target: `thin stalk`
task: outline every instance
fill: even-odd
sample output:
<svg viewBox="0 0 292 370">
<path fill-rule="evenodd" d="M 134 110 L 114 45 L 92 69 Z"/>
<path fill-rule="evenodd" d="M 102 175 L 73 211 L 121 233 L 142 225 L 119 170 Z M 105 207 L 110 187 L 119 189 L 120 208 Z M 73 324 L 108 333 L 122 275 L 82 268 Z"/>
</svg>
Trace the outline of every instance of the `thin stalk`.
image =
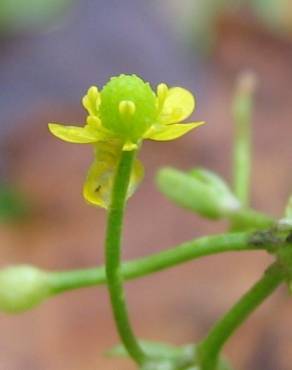
<svg viewBox="0 0 292 370">
<path fill-rule="evenodd" d="M 272 228 L 265 231 L 264 230 L 232 233 L 203 237 L 186 242 L 167 250 L 149 256 L 126 262 L 121 265 L 121 272 L 124 280 L 128 280 L 140 277 L 164 270 L 197 258 L 225 252 L 239 251 L 258 250 L 273 251 L 273 246 L 279 248 L 282 246 L 292 245 L 287 238 L 287 232 L 283 232 Z M 66 291 L 86 287 L 101 285 L 106 283 L 106 275 L 104 266 L 99 266 L 101 267 L 67 271 L 48 272 L 50 283 L 50 290 L 52 295 L 62 293 Z"/>
<path fill-rule="evenodd" d="M 234 192 L 244 207 L 247 207 L 249 202 L 250 183 L 251 163 L 251 118 L 252 112 L 253 94 L 255 87 L 255 77 L 250 73 L 245 73 L 239 77 L 238 85 L 233 104 L 234 128 L 233 166 L 233 174 Z"/>
<path fill-rule="evenodd" d="M 123 279 L 121 267 L 121 242 L 123 222 L 128 186 L 136 152 L 134 151 L 126 151 L 122 152 L 120 161 L 116 172 L 113 186 L 111 203 L 109 209 L 107 221 L 107 227 L 105 245 L 106 274 L 109 293 L 114 317 L 117 329 L 121 340 L 126 349 L 135 362 L 140 365 L 144 362 L 146 357 L 135 336 L 129 320 L 127 307 L 125 299 L 125 293 L 123 287 Z"/>
<path fill-rule="evenodd" d="M 121 266 L 121 272 L 123 279 L 128 280 L 158 272 L 197 258 L 225 252 L 255 250 L 265 250 L 265 246 L 261 243 L 259 238 L 255 244 L 252 241 L 257 233 L 253 232 L 242 232 L 240 233 L 232 233 L 203 237 L 188 241 L 170 249 L 145 257 L 140 258 L 132 261 L 124 262 Z M 50 272 L 50 282 L 52 294 L 58 294 L 70 290 L 92 286 L 101 285 L 106 283 L 106 279 L 105 266 L 101 267 L 67 271 L 54 272 Z M 283 243 L 286 241 L 283 236 Z"/>
<path fill-rule="evenodd" d="M 266 272 L 262 278 L 233 306 L 230 311 L 226 314 L 213 326 L 204 340 L 198 345 L 199 361 L 202 370 L 215 370 L 218 362 L 219 353 L 227 340 L 259 305 L 275 290 L 284 279 L 284 274 L 278 266 L 272 265 Z"/>
<path fill-rule="evenodd" d="M 230 225 L 231 231 L 257 230 L 262 229 L 267 229 L 275 226 L 276 222 L 273 218 L 263 213 L 256 211 L 252 209 L 243 208 L 229 215 Z"/>
</svg>

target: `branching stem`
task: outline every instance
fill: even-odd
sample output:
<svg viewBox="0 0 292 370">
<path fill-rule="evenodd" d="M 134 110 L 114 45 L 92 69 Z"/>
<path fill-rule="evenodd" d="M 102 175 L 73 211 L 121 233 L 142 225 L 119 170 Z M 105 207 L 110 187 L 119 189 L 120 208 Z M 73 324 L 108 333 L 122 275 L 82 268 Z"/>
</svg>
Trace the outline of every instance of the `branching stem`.
<svg viewBox="0 0 292 370">
<path fill-rule="evenodd" d="M 248 317 L 268 296 L 274 292 L 274 291 L 284 279 L 284 275 L 281 269 L 276 265 L 272 265 L 266 272 L 262 278 L 244 295 L 240 299 L 211 329 L 205 339 L 199 344 L 198 348 L 200 368 L 203 370 L 215 370 L 218 362 L 219 354 L 223 346 L 228 339 Z"/>
</svg>

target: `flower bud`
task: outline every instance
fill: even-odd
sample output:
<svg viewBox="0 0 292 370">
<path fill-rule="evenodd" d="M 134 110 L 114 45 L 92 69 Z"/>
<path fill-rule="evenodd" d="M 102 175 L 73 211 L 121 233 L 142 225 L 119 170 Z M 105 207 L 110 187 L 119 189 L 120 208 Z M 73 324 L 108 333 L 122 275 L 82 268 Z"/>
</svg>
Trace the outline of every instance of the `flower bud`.
<svg viewBox="0 0 292 370">
<path fill-rule="evenodd" d="M 163 193 L 180 206 L 194 211 L 204 217 L 211 219 L 218 219 L 227 216 L 240 208 L 240 204 L 236 197 L 231 192 L 223 180 L 213 173 L 203 169 L 195 169 L 188 173 L 186 173 L 170 168 L 163 168 L 159 173 L 157 179 L 158 187 Z"/>
<path fill-rule="evenodd" d="M 149 84 L 145 82 L 135 75 L 122 75 L 111 78 L 109 82 L 104 86 L 101 92 L 100 116 L 103 126 L 112 132 L 118 135 L 122 138 L 136 143 L 150 127 L 155 121 L 157 115 L 156 98 Z"/>
<path fill-rule="evenodd" d="M 50 290 L 48 274 L 37 268 L 27 265 L 21 265 L 19 266 L 12 266 L 0 270 L 0 310 L 9 313 L 18 313 L 29 309 L 37 305 L 50 295 Z"/>
</svg>

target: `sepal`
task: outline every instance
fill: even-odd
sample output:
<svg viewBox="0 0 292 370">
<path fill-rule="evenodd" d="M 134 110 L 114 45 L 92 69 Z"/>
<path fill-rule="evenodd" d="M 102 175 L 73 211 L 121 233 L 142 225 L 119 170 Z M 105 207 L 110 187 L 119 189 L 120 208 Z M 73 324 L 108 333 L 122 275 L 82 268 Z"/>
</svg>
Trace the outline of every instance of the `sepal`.
<svg viewBox="0 0 292 370">
<path fill-rule="evenodd" d="M 114 143 L 109 144 L 105 143 L 97 143 L 95 149 L 95 159 L 89 169 L 83 188 L 83 196 L 88 203 L 93 205 L 108 209 L 111 201 L 111 196 L 115 173 L 116 171 L 121 153 L 121 147 Z M 130 179 L 127 196 L 129 198 L 135 191 L 142 180 L 144 175 L 144 169 L 142 164 L 139 160 L 135 160 Z"/>
</svg>

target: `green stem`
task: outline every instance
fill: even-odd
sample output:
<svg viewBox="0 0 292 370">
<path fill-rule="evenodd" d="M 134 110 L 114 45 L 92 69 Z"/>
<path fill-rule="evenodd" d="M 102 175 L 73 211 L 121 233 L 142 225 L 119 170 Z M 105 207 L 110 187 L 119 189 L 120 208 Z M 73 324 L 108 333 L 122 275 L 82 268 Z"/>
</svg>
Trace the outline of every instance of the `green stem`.
<svg viewBox="0 0 292 370">
<path fill-rule="evenodd" d="M 247 207 L 249 202 L 250 179 L 251 165 L 251 124 L 252 102 L 252 87 L 248 85 L 250 76 L 243 75 L 240 79 L 238 85 L 238 89 L 233 104 L 233 114 L 235 123 L 234 130 L 233 165 L 233 172 L 234 192 L 244 207 Z"/>
<path fill-rule="evenodd" d="M 126 203 L 127 192 L 136 151 L 125 151 L 122 152 L 120 161 L 116 172 L 113 186 L 111 203 L 109 209 L 107 223 L 107 227 L 105 244 L 106 250 L 105 256 L 106 262 L 106 273 L 108 288 L 110 296 L 113 314 L 118 332 L 122 342 L 127 350 L 130 356 L 140 365 L 144 362 L 146 357 L 135 336 L 129 321 L 123 286 L 123 278 L 121 270 L 121 238 L 124 214 Z"/>
<path fill-rule="evenodd" d="M 232 233 L 203 237 L 186 242 L 167 250 L 145 257 L 135 260 L 123 263 L 121 267 L 121 272 L 124 279 L 132 279 L 154 273 L 200 257 L 226 252 L 252 250 L 263 250 L 268 249 L 267 246 L 275 241 L 279 244 L 286 244 L 286 235 L 275 231 L 263 232 L 265 231 L 255 232 L 250 232 Z M 61 293 L 65 291 L 85 287 L 105 284 L 106 280 L 105 271 L 105 266 L 100 266 L 102 267 L 79 270 L 56 272 L 50 272 L 50 281 L 52 294 Z"/>
<path fill-rule="evenodd" d="M 232 231 L 255 230 L 263 229 L 267 229 L 274 226 L 276 222 L 273 218 L 263 213 L 256 211 L 252 209 L 243 208 L 229 215 L 230 225 Z"/>
<path fill-rule="evenodd" d="M 272 265 L 266 272 L 262 278 L 234 305 L 228 313 L 214 325 L 205 339 L 198 345 L 199 361 L 202 370 L 215 370 L 217 365 L 220 351 L 227 340 L 247 318 L 279 285 L 284 279 L 284 274 L 278 266 Z"/>
</svg>

